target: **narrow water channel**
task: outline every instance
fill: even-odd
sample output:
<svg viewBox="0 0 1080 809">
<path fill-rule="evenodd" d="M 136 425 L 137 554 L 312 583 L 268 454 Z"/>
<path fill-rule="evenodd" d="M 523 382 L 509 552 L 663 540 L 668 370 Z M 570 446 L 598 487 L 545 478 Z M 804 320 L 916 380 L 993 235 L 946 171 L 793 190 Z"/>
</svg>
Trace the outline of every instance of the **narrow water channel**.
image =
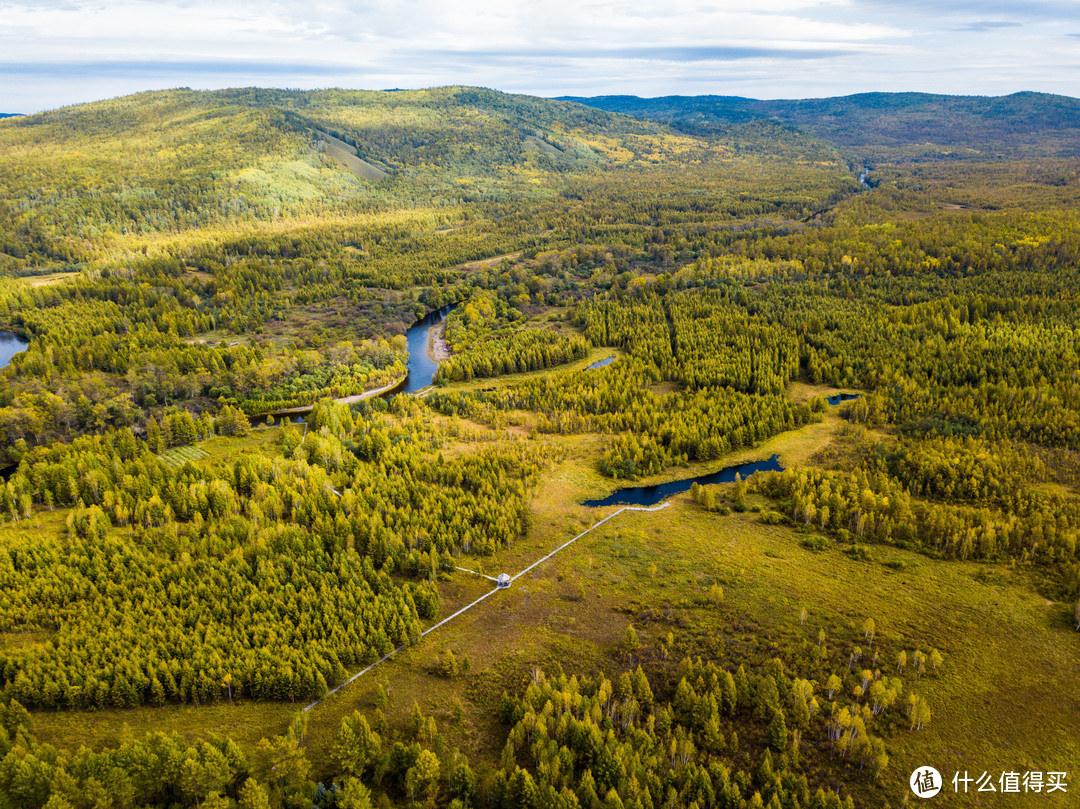
<svg viewBox="0 0 1080 809">
<path fill-rule="evenodd" d="M 733 482 L 738 474 L 743 480 L 758 471 L 784 471 L 777 454 L 768 459 L 732 465 L 706 475 L 650 486 L 629 487 L 620 489 L 601 499 L 586 501 L 582 504 L 591 507 L 603 507 L 613 505 L 626 505 L 649 506 L 655 505 L 675 495 L 688 491 L 694 483 L 704 485 Z"/>
<path fill-rule="evenodd" d="M 612 363 L 617 358 L 614 356 L 609 356 L 593 363 L 584 370 L 588 371 L 598 369 L 606 366 Z"/>
</svg>

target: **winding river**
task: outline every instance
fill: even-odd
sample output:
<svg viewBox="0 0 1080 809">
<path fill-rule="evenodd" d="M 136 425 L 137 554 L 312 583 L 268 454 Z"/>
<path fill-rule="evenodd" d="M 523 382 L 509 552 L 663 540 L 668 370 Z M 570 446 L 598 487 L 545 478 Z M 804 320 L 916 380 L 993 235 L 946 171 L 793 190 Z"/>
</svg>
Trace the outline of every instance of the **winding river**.
<svg viewBox="0 0 1080 809">
<path fill-rule="evenodd" d="M 12 332 L 4 331 L 0 331 L 0 368 L 5 367 L 10 364 L 11 360 L 14 355 L 23 351 L 27 348 L 28 342 Z"/>
<path fill-rule="evenodd" d="M 438 366 L 428 351 L 431 328 L 439 324 L 457 305 L 451 304 L 429 313 L 406 331 L 408 354 L 405 378 L 382 388 L 367 391 L 363 393 L 340 398 L 335 401 L 347 404 L 353 404 L 366 399 L 389 396 L 401 393 L 414 394 L 430 386 Z M 299 423 L 304 421 L 304 416 L 314 410 L 314 404 L 276 410 L 270 413 L 251 417 L 253 423 L 263 423 L 268 416 L 279 417 L 288 417 Z"/>
<path fill-rule="evenodd" d="M 433 359 L 428 350 L 431 329 L 442 321 L 457 305 L 451 304 L 431 312 L 407 330 L 406 335 L 408 348 L 407 375 L 403 384 L 391 392 L 413 394 L 431 385 L 439 364 Z"/>
<path fill-rule="evenodd" d="M 6 331 L 0 331 L 0 368 L 8 366 L 13 356 L 27 348 L 28 342 L 12 332 Z M 11 465 L 0 469 L 0 480 L 7 480 L 15 470 L 17 466 Z"/>
</svg>

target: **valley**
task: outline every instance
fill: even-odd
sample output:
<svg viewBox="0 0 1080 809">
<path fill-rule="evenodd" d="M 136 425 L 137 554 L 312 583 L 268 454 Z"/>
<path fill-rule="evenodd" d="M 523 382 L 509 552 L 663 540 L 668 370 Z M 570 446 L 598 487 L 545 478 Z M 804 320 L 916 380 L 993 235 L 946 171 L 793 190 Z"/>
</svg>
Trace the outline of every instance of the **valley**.
<svg viewBox="0 0 1080 809">
<path fill-rule="evenodd" d="M 369 806 L 837 809 L 908 806 L 912 770 L 1074 773 L 1080 768 L 1080 556 L 1080 283 L 1080 181 L 1073 98 L 943 98 L 902 94 L 792 102 L 713 98 L 551 100 L 467 87 L 414 91 L 168 90 L 0 120 L 0 327 L 10 348 L 0 407 L 0 806 L 60 809 L 104 806 L 362 809 Z M 1070 791 L 1011 794 L 1008 806 L 1070 807 Z M 998 805 L 950 786 L 949 806 Z M 1019 110 L 1044 127 L 1041 140 L 1011 115 Z"/>
</svg>

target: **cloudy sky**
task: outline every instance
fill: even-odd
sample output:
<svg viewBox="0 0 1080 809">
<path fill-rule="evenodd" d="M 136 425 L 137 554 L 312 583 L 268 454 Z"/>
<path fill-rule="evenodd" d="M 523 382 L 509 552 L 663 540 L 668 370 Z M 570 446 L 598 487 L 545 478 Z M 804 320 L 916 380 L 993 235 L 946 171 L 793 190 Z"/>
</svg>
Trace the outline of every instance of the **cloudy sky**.
<svg viewBox="0 0 1080 809">
<path fill-rule="evenodd" d="M 215 88 L 237 86 L 388 88 L 470 84 L 541 95 L 661 94 L 719 94 L 771 98 L 814 97 L 877 90 L 903 90 L 994 95 L 1029 89 L 1080 96 L 1080 2 L 1076 0 L 666 0 L 551 0 L 523 3 L 468 0 L 263 0 L 257 3 L 232 0 L 0 0 L 0 111 L 29 112 L 143 90 L 172 87 Z"/>
</svg>

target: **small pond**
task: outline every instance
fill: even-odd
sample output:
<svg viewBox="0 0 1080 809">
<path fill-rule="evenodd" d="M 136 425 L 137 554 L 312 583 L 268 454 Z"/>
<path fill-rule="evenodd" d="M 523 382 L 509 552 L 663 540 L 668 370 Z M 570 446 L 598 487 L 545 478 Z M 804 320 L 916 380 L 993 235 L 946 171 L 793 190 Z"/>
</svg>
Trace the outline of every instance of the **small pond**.
<svg viewBox="0 0 1080 809">
<path fill-rule="evenodd" d="M 588 366 L 585 370 L 587 371 L 601 368 L 606 366 L 612 363 L 616 358 L 615 356 L 612 356 L 599 360 Z"/>
<path fill-rule="evenodd" d="M 855 393 L 840 393 L 826 398 L 827 404 L 834 406 L 841 404 L 841 403 L 859 398 L 861 394 Z"/>
<path fill-rule="evenodd" d="M 585 501 L 583 505 L 591 507 L 601 507 L 615 505 L 653 506 L 675 495 L 688 491 L 695 482 L 702 485 L 733 482 L 738 474 L 743 480 L 758 471 L 784 471 L 777 454 L 766 460 L 744 463 L 725 467 L 716 472 L 696 477 L 650 486 L 629 487 L 620 489 L 602 499 Z"/>
</svg>

